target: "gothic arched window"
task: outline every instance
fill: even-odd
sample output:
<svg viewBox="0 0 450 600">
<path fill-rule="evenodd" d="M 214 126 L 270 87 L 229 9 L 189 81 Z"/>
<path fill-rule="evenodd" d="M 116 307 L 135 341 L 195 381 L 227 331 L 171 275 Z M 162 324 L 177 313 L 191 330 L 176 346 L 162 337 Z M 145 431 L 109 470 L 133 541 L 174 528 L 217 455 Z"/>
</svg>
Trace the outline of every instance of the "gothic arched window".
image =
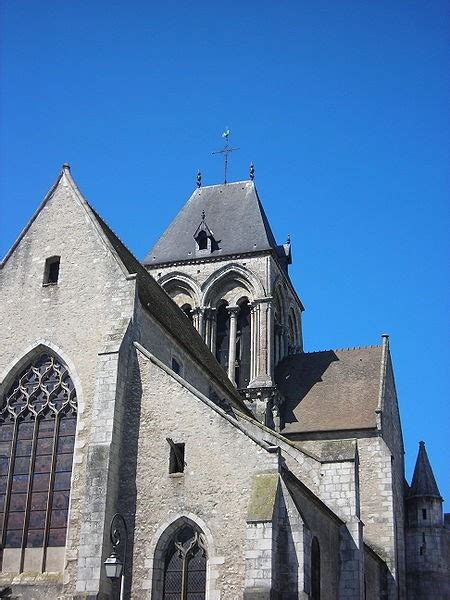
<svg viewBox="0 0 450 600">
<path fill-rule="evenodd" d="M 311 600 L 320 600 L 321 584 L 321 576 L 320 553 L 320 548 L 319 543 L 317 537 L 314 537 L 312 541 L 311 548 Z"/>
<path fill-rule="evenodd" d="M 185 526 L 174 534 L 166 553 L 164 569 L 163 600 L 204 600 L 206 592 L 206 550 L 202 535 L 189 526 Z"/>
<path fill-rule="evenodd" d="M 0 406 L 0 509 L 2 564 L 3 570 L 20 572 L 30 570 L 36 571 L 55 570 L 47 563 L 54 555 L 48 549 L 65 546 L 77 411 L 76 391 L 66 366 L 51 354 L 42 354 L 20 373 L 2 400 Z"/>
</svg>

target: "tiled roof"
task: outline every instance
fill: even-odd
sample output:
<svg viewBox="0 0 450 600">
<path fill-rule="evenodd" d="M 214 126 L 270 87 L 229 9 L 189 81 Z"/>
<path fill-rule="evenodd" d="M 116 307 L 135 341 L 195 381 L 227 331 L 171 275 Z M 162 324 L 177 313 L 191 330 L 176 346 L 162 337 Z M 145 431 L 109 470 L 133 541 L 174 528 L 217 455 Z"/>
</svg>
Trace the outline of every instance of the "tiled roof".
<svg viewBox="0 0 450 600">
<path fill-rule="evenodd" d="M 202 212 L 218 246 L 209 256 L 218 257 L 239 253 L 245 253 L 272 249 L 279 253 L 277 245 L 255 187 L 252 181 L 241 182 L 203 187 L 197 189 L 144 260 L 144 265 L 150 265 L 194 259 L 196 255 L 196 246 L 194 235 L 202 219 Z"/>
<path fill-rule="evenodd" d="M 382 345 L 343 350 L 331 350 L 299 354 L 286 359 L 277 367 L 276 380 L 279 388 L 286 400 L 283 409 L 285 424 L 282 434 L 375 428 L 377 424 L 376 413 L 379 401 Z"/>
</svg>

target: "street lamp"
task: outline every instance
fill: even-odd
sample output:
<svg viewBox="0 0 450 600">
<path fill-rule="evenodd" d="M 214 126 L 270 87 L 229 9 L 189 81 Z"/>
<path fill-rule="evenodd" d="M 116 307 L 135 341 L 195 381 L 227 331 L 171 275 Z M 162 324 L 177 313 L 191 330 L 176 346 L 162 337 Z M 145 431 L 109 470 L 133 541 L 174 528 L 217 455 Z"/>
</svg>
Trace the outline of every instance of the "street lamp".
<svg viewBox="0 0 450 600">
<path fill-rule="evenodd" d="M 112 545 L 112 551 L 109 557 L 104 562 L 106 576 L 113 581 L 114 581 L 120 578 L 121 582 L 120 589 L 120 600 L 123 600 L 124 588 L 124 573 L 127 549 L 127 543 L 128 533 L 126 523 L 122 515 L 116 512 L 111 519 L 110 528 L 110 538 Z M 119 522 L 124 531 L 124 541 L 123 562 L 119 557 L 116 550 L 121 544 L 121 532 L 119 526 Z"/>
</svg>

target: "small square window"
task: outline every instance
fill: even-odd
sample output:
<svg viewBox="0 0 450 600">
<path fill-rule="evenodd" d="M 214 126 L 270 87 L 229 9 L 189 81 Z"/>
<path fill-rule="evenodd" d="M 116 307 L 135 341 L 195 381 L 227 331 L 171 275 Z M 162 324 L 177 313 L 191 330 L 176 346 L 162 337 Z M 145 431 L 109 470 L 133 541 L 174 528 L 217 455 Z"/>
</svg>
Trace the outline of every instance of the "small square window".
<svg viewBox="0 0 450 600">
<path fill-rule="evenodd" d="M 177 443 L 173 442 L 170 438 L 166 438 L 170 446 L 169 469 L 170 474 L 180 473 L 184 473 L 185 461 L 185 443 Z"/>
<path fill-rule="evenodd" d="M 53 285 L 57 284 L 59 276 L 60 262 L 60 256 L 54 256 L 46 259 L 44 274 L 44 278 L 43 285 Z"/>
<path fill-rule="evenodd" d="M 426 520 L 427 518 L 427 511 L 426 509 L 422 509 L 422 516 L 423 520 Z"/>
</svg>

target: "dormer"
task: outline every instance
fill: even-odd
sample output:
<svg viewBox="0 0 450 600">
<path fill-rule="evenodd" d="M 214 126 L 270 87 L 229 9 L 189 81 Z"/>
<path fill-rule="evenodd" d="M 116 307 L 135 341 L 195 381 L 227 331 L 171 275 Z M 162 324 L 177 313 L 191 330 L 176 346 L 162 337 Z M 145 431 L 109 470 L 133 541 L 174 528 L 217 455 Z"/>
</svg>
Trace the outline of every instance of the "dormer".
<svg viewBox="0 0 450 600">
<path fill-rule="evenodd" d="M 217 242 L 214 238 L 213 232 L 211 231 L 206 222 L 206 218 L 204 210 L 202 211 L 202 219 L 193 236 L 196 243 L 195 254 L 197 256 L 207 255 L 209 254 L 218 248 Z"/>
</svg>

